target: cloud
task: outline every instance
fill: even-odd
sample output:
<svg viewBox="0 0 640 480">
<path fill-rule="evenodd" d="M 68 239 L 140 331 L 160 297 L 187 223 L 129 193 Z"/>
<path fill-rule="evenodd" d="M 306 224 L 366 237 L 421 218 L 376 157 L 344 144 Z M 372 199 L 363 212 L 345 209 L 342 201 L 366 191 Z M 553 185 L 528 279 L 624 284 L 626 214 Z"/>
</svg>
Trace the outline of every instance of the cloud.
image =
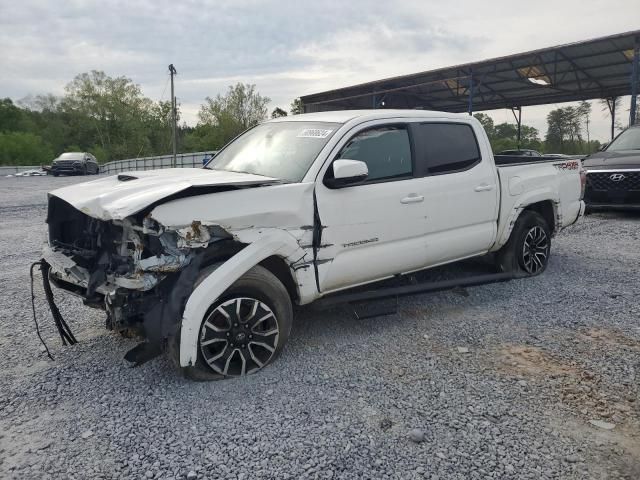
<svg viewBox="0 0 640 480">
<path fill-rule="evenodd" d="M 513 5 L 513 0 L 495 2 L 414 0 L 377 2 L 364 0 L 311 2 L 278 0 L 197 1 L 152 0 L 130 1 L 117 0 L 52 2 L 45 0 L 0 3 L 0 54 L 4 69 L 0 81 L 0 95 L 18 99 L 30 94 L 63 93 L 64 87 L 76 74 L 95 69 L 116 76 L 125 75 L 140 84 L 145 94 L 155 99 L 168 98 L 167 64 L 174 63 L 178 71 L 176 90 L 186 121 L 195 123 L 198 109 L 205 97 L 224 92 L 229 85 L 238 81 L 256 84 L 258 91 L 272 99 L 272 105 L 286 108 L 293 99 L 301 95 L 367 81 L 493 57 L 637 28 L 630 12 L 638 9 L 635 0 L 612 0 L 606 4 L 572 1 Z M 544 131 L 545 106 L 535 116 L 535 126 Z M 594 130 L 606 133 L 606 119 L 600 129 L 594 108 Z"/>
</svg>

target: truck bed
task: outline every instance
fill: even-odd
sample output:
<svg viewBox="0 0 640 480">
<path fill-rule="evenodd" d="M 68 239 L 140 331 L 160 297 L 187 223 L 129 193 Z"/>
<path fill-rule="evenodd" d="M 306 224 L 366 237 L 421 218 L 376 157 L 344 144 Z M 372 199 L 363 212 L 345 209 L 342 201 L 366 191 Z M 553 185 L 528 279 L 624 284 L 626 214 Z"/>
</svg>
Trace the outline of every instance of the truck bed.
<svg viewBox="0 0 640 480">
<path fill-rule="evenodd" d="M 577 159 L 571 158 L 566 158 L 548 157 L 544 156 L 540 157 L 527 157 L 520 155 L 494 155 L 494 158 L 496 166 L 509 166 L 533 164 L 568 161 Z"/>
</svg>

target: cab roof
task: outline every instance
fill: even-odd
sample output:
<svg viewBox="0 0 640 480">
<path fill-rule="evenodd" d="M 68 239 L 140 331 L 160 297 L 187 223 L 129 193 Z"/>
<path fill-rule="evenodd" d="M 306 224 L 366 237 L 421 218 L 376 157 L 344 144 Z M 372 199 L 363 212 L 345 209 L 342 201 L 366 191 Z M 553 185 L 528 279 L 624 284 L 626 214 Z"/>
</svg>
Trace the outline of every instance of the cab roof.
<svg viewBox="0 0 640 480">
<path fill-rule="evenodd" d="M 469 118 L 468 114 L 453 113 L 437 111 L 413 109 L 369 109 L 367 110 L 341 110 L 301 114 L 276 118 L 268 121 L 271 122 L 289 122 L 293 121 L 344 123 L 357 119 L 357 120 L 362 121 L 401 117 L 408 118 L 441 118 L 454 119 Z"/>
</svg>

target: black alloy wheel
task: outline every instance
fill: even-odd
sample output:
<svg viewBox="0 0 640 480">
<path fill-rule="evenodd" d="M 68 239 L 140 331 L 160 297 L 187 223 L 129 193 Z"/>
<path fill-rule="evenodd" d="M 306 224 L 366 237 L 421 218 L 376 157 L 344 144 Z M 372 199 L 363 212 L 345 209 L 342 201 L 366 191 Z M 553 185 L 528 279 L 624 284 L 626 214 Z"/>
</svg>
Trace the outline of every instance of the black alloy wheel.
<svg viewBox="0 0 640 480">
<path fill-rule="evenodd" d="M 197 351 L 197 359 L 194 364 L 180 368 L 188 378 L 198 381 L 209 381 L 242 376 L 257 372 L 275 361 L 282 351 L 290 334 L 293 317 L 292 299 L 284 284 L 272 273 L 261 265 L 256 265 L 239 278 L 221 297 L 213 302 L 203 317 L 198 334 Z M 180 334 L 169 345 L 170 354 L 175 363 L 179 365 L 180 351 Z M 195 288 L 222 264 L 214 264 L 204 269 L 195 284 Z"/>
<path fill-rule="evenodd" d="M 551 231 L 545 219 L 537 211 L 525 210 L 520 215 L 516 221 L 508 241 L 496 254 L 496 265 L 501 272 L 521 272 L 531 276 L 539 275 L 546 269 L 549 260 L 551 243 Z"/>
<path fill-rule="evenodd" d="M 535 275 L 541 272 L 545 267 L 548 259 L 549 249 L 549 240 L 546 232 L 541 226 L 537 225 L 532 227 L 527 231 L 524 239 L 520 261 L 522 269 L 531 275 Z"/>
<path fill-rule="evenodd" d="M 228 299 L 212 309 L 202 324 L 199 339 L 200 352 L 207 365 L 215 372 L 226 377 L 231 376 L 241 376 L 253 373 L 270 363 L 278 345 L 280 329 L 276 315 L 266 303 L 254 298 L 240 296 Z"/>
</svg>

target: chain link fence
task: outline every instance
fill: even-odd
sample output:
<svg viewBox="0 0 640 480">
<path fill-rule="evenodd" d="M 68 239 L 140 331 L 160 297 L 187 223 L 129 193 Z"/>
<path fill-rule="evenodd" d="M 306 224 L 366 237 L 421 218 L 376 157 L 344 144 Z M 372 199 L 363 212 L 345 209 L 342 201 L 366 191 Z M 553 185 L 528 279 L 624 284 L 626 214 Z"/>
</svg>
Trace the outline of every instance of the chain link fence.
<svg viewBox="0 0 640 480">
<path fill-rule="evenodd" d="M 172 168 L 172 155 L 165 155 L 163 156 L 145 157 L 112 161 L 100 165 L 100 174 L 113 174 L 125 171 L 148 170 Z M 210 158 L 218 151 L 202 151 L 204 152 L 185 153 L 176 155 L 176 168 L 186 168 L 201 167 L 205 157 Z M 0 176 L 13 175 L 20 172 L 33 169 L 40 170 L 41 166 L 0 166 Z"/>
<path fill-rule="evenodd" d="M 100 165 L 100 174 L 112 174 L 125 171 L 148 170 L 172 168 L 172 155 L 166 155 L 162 156 L 145 157 L 113 161 Z M 215 151 L 204 151 L 191 153 L 177 154 L 175 168 L 186 168 L 201 167 L 205 157 L 209 158 L 217 152 Z"/>
</svg>

